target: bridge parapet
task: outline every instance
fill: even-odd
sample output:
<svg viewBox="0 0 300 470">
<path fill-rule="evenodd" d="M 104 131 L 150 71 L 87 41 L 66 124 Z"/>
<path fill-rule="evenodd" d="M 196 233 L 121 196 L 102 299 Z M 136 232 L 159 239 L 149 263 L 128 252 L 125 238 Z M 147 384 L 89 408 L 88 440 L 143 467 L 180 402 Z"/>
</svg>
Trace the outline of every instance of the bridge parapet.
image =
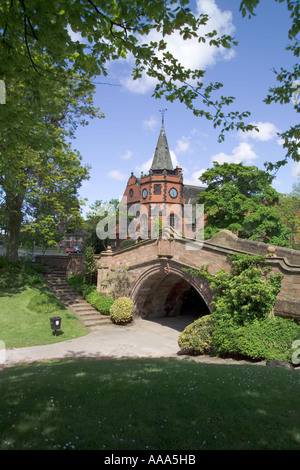
<svg viewBox="0 0 300 470">
<path fill-rule="evenodd" d="M 101 254 L 98 260 L 98 290 L 103 293 L 107 293 L 107 287 L 104 282 L 110 272 L 125 266 L 129 268 L 131 283 L 130 291 L 135 300 L 139 297 L 138 289 L 144 289 L 142 280 L 151 276 L 156 278 L 160 283 L 164 283 L 166 290 L 168 284 L 164 277 L 170 275 L 180 277 L 183 272 L 181 268 L 191 268 L 198 269 L 203 265 L 208 265 L 210 271 L 213 275 L 222 268 L 229 272 L 230 266 L 227 255 L 234 254 L 258 254 L 267 256 L 267 263 L 271 266 L 273 271 L 282 273 L 284 276 L 281 289 L 274 310 L 277 315 L 293 317 L 300 320 L 300 252 L 279 247 L 275 247 L 275 252 L 263 243 L 240 239 L 230 232 L 222 231 L 210 240 L 204 241 L 200 248 L 195 245 L 195 249 L 187 249 L 192 241 L 181 238 L 172 237 L 145 241 L 116 252 L 109 250 Z M 204 291 L 200 284 L 204 281 L 200 279 L 198 287 L 194 282 L 194 286 L 207 303 L 212 299 L 206 286 Z M 186 282 L 192 285 L 191 281 L 182 275 Z M 153 287 L 158 288 L 159 283 L 153 283 Z M 155 296 L 157 294 L 154 290 L 151 295 Z"/>
</svg>

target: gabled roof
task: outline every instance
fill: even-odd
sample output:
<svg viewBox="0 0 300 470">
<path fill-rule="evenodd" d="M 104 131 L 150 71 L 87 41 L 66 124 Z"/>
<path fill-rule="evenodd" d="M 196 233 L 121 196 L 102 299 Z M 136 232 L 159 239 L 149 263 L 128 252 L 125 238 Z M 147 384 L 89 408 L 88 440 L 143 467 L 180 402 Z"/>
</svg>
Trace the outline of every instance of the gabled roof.
<svg viewBox="0 0 300 470">
<path fill-rule="evenodd" d="M 151 170 L 173 170 L 173 166 L 168 145 L 167 139 L 164 127 L 164 123 L 162 121 L 162 125 L 155 152 L 154 157 L 152 163 Z"/>
</svg>

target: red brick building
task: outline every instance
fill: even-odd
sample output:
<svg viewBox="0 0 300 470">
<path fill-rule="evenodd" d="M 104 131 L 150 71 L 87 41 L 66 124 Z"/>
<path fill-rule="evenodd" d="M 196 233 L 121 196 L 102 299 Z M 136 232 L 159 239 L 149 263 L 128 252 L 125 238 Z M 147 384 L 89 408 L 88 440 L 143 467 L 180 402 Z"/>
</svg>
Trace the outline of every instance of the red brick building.
<svg viewBox="0 0 300 470">
<path fill-rule="evenodd" d="M 196 205 L 197 200 L 197 196 L 203 188 L 198 186 L 185 185 L 183 179 L 183 173 L 181 168 L 174 168 L 172 162 L 164 126 L 164 120 L 163 118 L 161 128 L 151 167 L 148 174 L 143 174 L 138 178 L 132 172 L 128 182 L 123 197 L 122 202 L 127 208 L 128 213 L 127 224 L 125 218 L 120 220 L 120 239 L 126 238 L 125 234 L 129 233 L 130 238 L 143 239 L 149 238 L 157 236 L 159 228 L 169 226 L 174 227 L 179 233 L 186 232 L 186 227 L 189 226 L 189 231 L 195 229 L 195 209 L 193 216 L 189 215 L 187 221 L 187 208 L 185 212 L 185 205 L 190 204 Z"/>
</svg>

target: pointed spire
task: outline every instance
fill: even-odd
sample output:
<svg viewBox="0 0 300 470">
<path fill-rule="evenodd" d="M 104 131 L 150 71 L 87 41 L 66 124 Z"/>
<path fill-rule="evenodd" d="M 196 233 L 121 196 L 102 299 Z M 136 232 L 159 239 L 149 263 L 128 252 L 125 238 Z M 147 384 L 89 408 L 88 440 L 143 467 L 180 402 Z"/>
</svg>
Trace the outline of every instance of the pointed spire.
<svg viewBox="0 0 300 470">
<path fill-rule="evenodd" d="M 169 170 L 173 170 L 173 166 L 168 145 L 167 139 L 164 127 L 164 112 L 167 110 L 161 110 L 162 114 L 162 125 L 155 152 L 154 157 L 152 163 L 151 170 L 162 170 L 166 169 Z"/>
</svg>

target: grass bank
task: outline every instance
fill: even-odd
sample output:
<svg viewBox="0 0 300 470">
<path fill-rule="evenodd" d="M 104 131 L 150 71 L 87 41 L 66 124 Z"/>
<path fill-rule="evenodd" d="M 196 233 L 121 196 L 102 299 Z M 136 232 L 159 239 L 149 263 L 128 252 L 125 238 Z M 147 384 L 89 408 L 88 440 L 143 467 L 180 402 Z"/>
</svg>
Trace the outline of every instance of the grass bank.
<svg viewBox="0 0 300 470">
<path fill-rule="evenodd" d="M 165 450 L 246 449 L 300 449 L 300 432 L 299 371 L 259 366 L 229 365 L 211 365 L 173 359 L 143 359 L 102 360 L 76 359 L 18 366 L 3 369 L 0 373 L 1 392 L 0 411 L 0 449 L 36 449 Z"/>
<path fill-rule="evenodd" d="M 17 347 L 22 347 L 55 343 L 75 338 L 87 334 L 86 328 L 79 322 L 74 314 L 68 310 L 60 303 L 47 286 L 43 274 L 43 269 L 34 267 L 26 263 L 8 263 L 4 258 L 0 258 L 0 340 L 4 342 L 6 348 Z M 50 317 L 59 315 L 62 319 L 61 325 L 62 327 L 58 336 L 54 337 L 50 325 Z"/>
</svg>

